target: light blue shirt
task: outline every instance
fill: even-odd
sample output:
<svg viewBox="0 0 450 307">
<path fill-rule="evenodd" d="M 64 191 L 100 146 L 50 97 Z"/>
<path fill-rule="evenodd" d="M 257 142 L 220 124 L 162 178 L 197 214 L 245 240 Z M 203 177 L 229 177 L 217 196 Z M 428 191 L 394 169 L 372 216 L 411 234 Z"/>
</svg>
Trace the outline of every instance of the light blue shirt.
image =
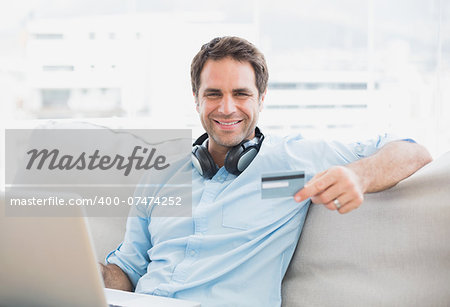
<svg viewBox="0 0 450 307">
<path fill-rule="evenodd" d="M 298 203 L 291 197 L 272 199 L 261 199 L 261 175 L 265 173 L 299 170 L 305 172 L 307 181 L 317 173 L 335 165 L 343 165 L 372 154 L 392 138 L 386 135 L 367 142 L 348 144 L 303 139 L 299 136 L 285 137 L 266 137 L 258 155 L 244 172 L 237 177 L 228 173 L 223 166 L 211 180 L 205 179 L 194 170 L 192 174 L 192 217 L 151 217 L 151 211 L 139 212 L 137 217 L 129 217 L 124 242 L 106 257 L 107 263 L 117 264 L 129 277 L 137 292 L 198 301 L 204 306 L 279 306 L 281 302 L 281 283 L 301 232 L 310 201 Z M 176 169 L 192 172 L 191 162 Z M 150 193 L 158 194 L 157 190 L 145 192 Z"/>
</svg>

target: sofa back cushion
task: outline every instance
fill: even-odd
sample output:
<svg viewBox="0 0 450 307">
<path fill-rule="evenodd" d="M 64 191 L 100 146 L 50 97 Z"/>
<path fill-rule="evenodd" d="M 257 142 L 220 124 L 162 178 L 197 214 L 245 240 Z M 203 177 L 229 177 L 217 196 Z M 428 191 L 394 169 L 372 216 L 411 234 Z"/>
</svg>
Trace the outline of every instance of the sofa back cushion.
<svg viewBox="0 0 450 307">
<path fill-rule="evenodd" d="M 348 214 L 342 215 L 318 205 L 311 205 L 299 243 L 283 283 L 283 306 L 450 306 L 450 151 L 388 191 L 365 195 L 365 200 L 360 208 Z"/>
</svg>

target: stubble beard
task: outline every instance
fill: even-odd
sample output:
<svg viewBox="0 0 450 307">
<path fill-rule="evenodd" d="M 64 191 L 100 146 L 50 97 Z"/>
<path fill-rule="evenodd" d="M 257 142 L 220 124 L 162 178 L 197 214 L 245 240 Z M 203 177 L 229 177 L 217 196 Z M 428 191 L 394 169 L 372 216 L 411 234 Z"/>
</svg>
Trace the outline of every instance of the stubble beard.
<svg viewBox="0 0 450 307">
<path fill-rule="evenodd" d="M 209 131 L 207 131 L 209 136 L 216 144 L 224 147 L 231 148 L 239 144 L 244 140 L 250 139 L 253 132 L 254 132 L 256 125 L 255 123 L 254 125 L 255 127 L 251 127 L 247 126 L 236 135 L 231 139 L 230 139 L 226 136 L 226 132 L 222 134 L 217 133 L 217 130 L 216 130 L 211 127 L 210 127 Z"/>
</svg>

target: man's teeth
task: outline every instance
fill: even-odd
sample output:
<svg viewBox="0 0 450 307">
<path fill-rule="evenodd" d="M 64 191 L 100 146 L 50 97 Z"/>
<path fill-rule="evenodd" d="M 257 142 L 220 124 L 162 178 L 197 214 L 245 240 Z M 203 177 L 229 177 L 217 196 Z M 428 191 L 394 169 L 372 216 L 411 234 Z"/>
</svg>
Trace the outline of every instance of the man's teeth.
<svg viewBox="0 0 450 307">
<path fill-rule="evenodd" d="M 222 124 L 223 125 L 233 125 L 238 123 L 239 122 L 241 121 L 238 121 L 226 123 L 218 121 L 218 123 Z"/>
</svg>

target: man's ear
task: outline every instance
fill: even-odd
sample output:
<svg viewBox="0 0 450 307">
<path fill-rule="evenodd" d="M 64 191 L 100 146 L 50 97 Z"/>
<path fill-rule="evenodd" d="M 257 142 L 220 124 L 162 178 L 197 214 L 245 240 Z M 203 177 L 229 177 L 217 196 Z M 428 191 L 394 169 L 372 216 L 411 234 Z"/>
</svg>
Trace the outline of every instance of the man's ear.
<svg viewBox="0 0 450 307">
<path fill-rule="evenodd" d="M 259 111 L 262 111 L 264 104 L 265 97 L 267 92 L 267 88 L 261 96 L 259 100 Z"/>
<path fill-rule="evenodd" d="M 199 105 L 198 96 L 194 93 L 196 92 L 193 92 L 194 100 L 194 101 L 196 105 L 196 111 L 199 112 Z"/>
</svg>

